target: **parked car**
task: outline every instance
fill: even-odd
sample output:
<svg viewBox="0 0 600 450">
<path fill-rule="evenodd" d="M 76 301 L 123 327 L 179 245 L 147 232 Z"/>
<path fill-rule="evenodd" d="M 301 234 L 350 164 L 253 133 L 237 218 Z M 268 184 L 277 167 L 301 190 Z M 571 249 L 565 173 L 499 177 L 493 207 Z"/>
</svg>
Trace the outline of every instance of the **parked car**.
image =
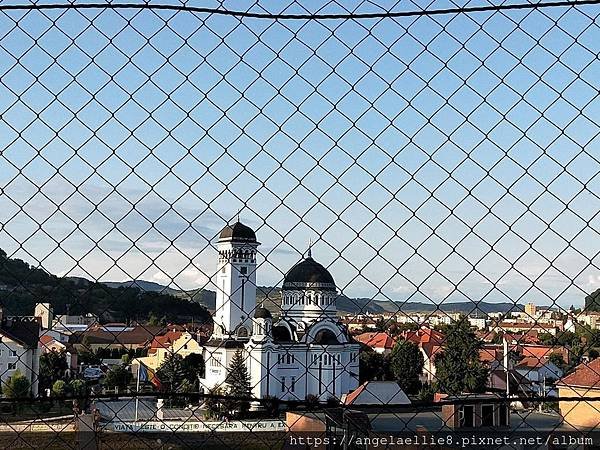
<svg viewBox="0 0 600 450">
<path fill-rule="evenodd" d="M 103 371 L 100 367 L 92 366 L 88 367 L 83 370 L 83 376 L 85 379 L 94 380 L 98 380 L 103 377 L 104 377 L 105 373 Z"/>
</svg>

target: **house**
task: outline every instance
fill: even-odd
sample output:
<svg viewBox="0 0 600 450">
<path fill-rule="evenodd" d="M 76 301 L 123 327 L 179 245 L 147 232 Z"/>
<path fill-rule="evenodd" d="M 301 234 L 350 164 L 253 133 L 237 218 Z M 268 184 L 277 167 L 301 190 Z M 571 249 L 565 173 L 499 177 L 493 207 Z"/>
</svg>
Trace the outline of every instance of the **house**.
<svg viewBox="0 0 600 450">
<path fill-rule="evenodd" d="M 552 335 L 556 335 L 558 326 L 549 325 L 543 325 L 538 322 L 521 322 L 504 320 L 491 329 L 496 333 L 503 333 L 507 332 L 514 333 L 530 333 L 534 332 L 538 334 L 547 333 Z"/>
<path fill-rule="evenodd" d="M 464 394 L 457 396 L 449 396 L 444 399 L 450 403 L 442 405 L 442 419 L 445 425 L 451 429 L 472 429 L 485 427 L 489 429 L 506 428 L 510 428 L 510 411 L 507 403 L 497 402 L 501 397 L 497 394 L 486 393 L 482 394 Z M 464 403 L 459 401 L 464 400 Z"/>
<path fill-rule="evenodd" d="M 383 405 L 407 405 L 412 403 L 406 394 L 396 381 L 367 381 L 342 398 L 342 403 L 347 406 Z"/>
<path fill-rule="evenodd" d="M 176 353 L 180 355 L 184 358 L 190 354 L 202 354 L 203 350 L 201 345 L 199 344 L 194 335 L 186 331 L 167 331 L 164 335 L 156 336 L 152 341 L 148 350 L 148 356 L 144 357 L 136 358 L 131 363 L 135 366 L 141 363 L 153 370 L 157 370 L 162 364 L 168 355 Z"/>
<path fill-rule="evenodd" d="M 514 368 L 518 373 L 531 382 L 531 387 L 538 393 L 545 395 L 550 395 L 555 396 L 556 392 L 552 386 L 552 382 L 563 376 L 563 371 L 547 358 L 538 358 L 531 356 L 526 356 L 519 361 Z"/>
<path fill-rule="evenodd" d="M 88 350 L 92 351 L 114 349 L 132 350 L 144 348 L 153 340 L 155 336 L 165 333 L 166 329 L 162 326 L 139 325 L 113 324 L 108 323 L 104 325 L 96 324 L 90 326 L 84 331 L 78 331 L 69 336 L 69 342 L 77 348 L 82 348 L 84 343 Z"/>
<path fill-rule="evenodd" d="M 387 333 L 383 332 L 366 332 L 368 333 L 363 333 L 354 337 L 355 340 L 371 348 L 376 352 L 381 354 L 388 355 L 392 350 L 396 343 L 396 340 Z"/>
<path fill-rule="evenodd" d="M 560 378 L 563 374 L 562 370 L 549 359 L 550 355 L 556 353 L 564 357 L 567 351 L 564 347 L 555 347 L 540 345 L 523 345 L 505 340 L 503 345 L 495 344 L 486 344 L 479 350 L 479 359 L 490 369 L 489 389 L 506 391 L 507 371 L 509 383 L 510 392 L 520 392 L 525 395 L 533 393 L 540 394 L 543 390 L 546 395 L 555 395 L 552 385 L 552 381 Z M 508 354 L 506 359 L 504 354 L 506 350 Z"/>
<path fill-rule="evenodd" d="M 424 358 L 424 364 L 422 380 L 430 383 L 436 380 L 435 375 L 436 371 L 435 362 L 435 357 L 442 352 L 445 338 L 444 334 L 431 328 L 424 327 L 414 331 L 406 331 L 401 334 L 402 338 L 417 344 Z"/>
<path fill-rule="evenodd" d="M 72 345 L 68 343 L 62 342 L 51 335 L 45 333 L 40 336 L 39 340 L 41 355 L 51 352 L 61 353 L 64 354 L 69 374 L 77 372 L 78 362 L 77 356 L 78 356 L 76 351 Z"/>
<path fill-rule="evenodd" d="M 38 391 L 39 365 L 40 350 L 39 346 L 40 320 L 34 317 L 5 317 L 0 307 L 0 381 L 3 385 L 18 369 L 30 382 L 32 395 L 37 397 Z"/>
<path fill-rule="evenodd" d="M 593 400 L 600 398 L 600 357 L 590 362 L 583 363 L 577 366 L 573 372 L 559 380 L 557 386 L 559 394 L 559 398 L 568 397 L 582 398 L 580 400 L 559 400 L 559 409 L 565 423 L 574 428 L 596 428 L 600 422 L 600 410 L 598 407 L 598 401 Z M 590 399 L 593 401 L 586 401 Z"/>
</svg>

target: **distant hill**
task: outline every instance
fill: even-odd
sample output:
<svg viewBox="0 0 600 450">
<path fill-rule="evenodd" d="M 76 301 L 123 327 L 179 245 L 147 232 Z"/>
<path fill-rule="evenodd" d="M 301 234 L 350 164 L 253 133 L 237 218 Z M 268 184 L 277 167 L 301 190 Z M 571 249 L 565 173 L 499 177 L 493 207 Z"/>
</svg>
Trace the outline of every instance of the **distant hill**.
<svg viewBox="0 0 600 450">
<path fill-rule="evenodd" d="M 339 296 L 336 302 L 337 308 L 340 313 L 353 314 L 367 313 L 376 314 L 401 311 L 406 313 L 429 312 L 440 310 L 448 313 L 452 312 L 469 314 L 474 311 L 476 305 L 472 302 L 457 302 L 442 304 L 439 308 L 436 304 L 421 302 L 396 302 L 388 300 L 381 300 L 366 298 L 351 298 L 344 296 Z M 211 311 L 215 309 L 216 292 L 207 289 L 183 290 L 174 289 L 157 283 L 140 280 L 122 282 L 104 282 L 110 287 L 129 287 L 133 286 L 155 292 L 165 292 L 173 296 L 190 300 L 199 303 Z M 272 314 L 278 315 L 280 311 L 281 299 L 281 287 L 257 286 L 257 305 L 261 304 L 272 312 Z M 479 302 L 476 311 L 482 313 L 520 311 L 524 309 L 523 305 L 506 302 L 499 303 L 485 302 Z"/>
<path fill-rule="evenodd" d="M 216 302 L 216 292 L 209 290 L 199 288 L 190 290 L 181 290 L 173 288 L 154 282 L 143 280 L 128 280 L 130 281 L 118 282 L 106 281 L 101 283 L 107 286 L 114 288 L 136 288 L 142 291 L 149 292 L 155 292 L 165 294 L 197 303 L 205 307 L 210 310 L 214 310 Z"/>
<path fill-rule="evenodd" d="M 78 314 L 93 313 L 103 321 L 126 322 L 138 321 L 144 322 L 153 317 L 160 319 L 164 317 L 167 321 L 182 322 L 192 319 L 198 322 L 210 320 L 210 315 L 206 308 L 197 302 L 193 302 L 179 296 L 175 296 L 168 292 L 156 291 L 145 291 L 133 285 L 112 286 L 78 277 L 58 277 L 42 269 L 30 266 L 27 262 L 14 258 L 9 258 L 4 250 L 0 249 L 0 303 L 8 315 L 32 315 L 36 303 L 50 303 L 56 314 Z"/>
<path fill-rule="evenodd" d="M 471 313 L 475 307 L 475 303 L 471 302 L 458 302 L 442 304 L 439 308 L 436 304 L 420 302 L 396 302 L 388 300 L 382 300 L 367 298 L 350 298 L 346 296 L 339 296 L 336 301 L 338 312 L 352 314 L 369 313 L 374 314 L 400 311 L 413 313 L 418 312 L 431 312 L 439 310 L 446 312 Z M 277 287 L 270 287 L 260 286 L 257 290 L 257 303 L 264 302 L 264 306 L 273 313 L 278 313 L 281 302 L 281 289 Z M 481 302 L 477 304 L 477 311 L 485 313 L 497 312 L 522 311 L 525 307 L 519 304 L 515 304 L 508 302 L 494 303 L 490 302 Z"/>
<path fill-rule="evenodd" d="M 104 281 L 101 283 L 112 288 L 128 288 L 132 287 L 137 288 L 143 291 L 150 292 L 170 293 L 175 292 L 180 292 L 179 290 L 173 289 L 155 282 L 148 281 L 142 280 L 131 280 L 123 282 Z"/>
</svg>

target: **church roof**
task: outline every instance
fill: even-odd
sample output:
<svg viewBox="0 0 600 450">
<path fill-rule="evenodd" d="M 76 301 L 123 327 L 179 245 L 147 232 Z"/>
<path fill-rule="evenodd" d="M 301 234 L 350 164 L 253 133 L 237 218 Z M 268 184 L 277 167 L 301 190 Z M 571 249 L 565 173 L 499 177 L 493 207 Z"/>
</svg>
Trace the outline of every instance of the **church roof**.
<svg viewBox="0 0 600 450">
<path fill-rule="evenodd" d="M 272 330 L 273 338 L 275 342 L 291 342 L 292 340 L 289 330 L 284 326 L 278 325 L 280 326 L 274 326 Z"/>
<path fill-rule="evenodd" d="M 335 290 L 335 283 L 333 277 L 325 267 L 309 256 L 292 267 L 285 276 L 283 285 L 283 289 L 296 289 L 305 287 L 307 284 L 311 285 L 316 284 L 325 286 L 319 286 L 323 289 L 330 290 Z"/>
<path fill-rule="evenodd" d="M 339 340 L 333 332 L 329 330 L 325 329 L 317 332 L 314 339 L 313 343 L 321 345 L 336 345 L 340 344 Z"/>
<path fill-rule="evenodd" d="M 270 311 L 262 306 L 256 308 L 254 316 L 254 318 L 258 319 L 259 318 L 261 319 L 272 318 Z"/>
<path fill-rule="evenodd" d="M 222 230 L 219 236 L 219 242 L 229 241 L 236 242 L 257 242 L 256 235 L 254 231 L 249 227 L 245 225 L 238 221 L 232 225 L 226 225 Z"/>
<path fill-rule="evenodd" d="M 246 341 L 242 341 L 234 339 L 228 339 L 212 338 L 204 344 L 207 347 L 226 348 L 224 349 L 231 348 L 243 348 Z"/>
</svg>

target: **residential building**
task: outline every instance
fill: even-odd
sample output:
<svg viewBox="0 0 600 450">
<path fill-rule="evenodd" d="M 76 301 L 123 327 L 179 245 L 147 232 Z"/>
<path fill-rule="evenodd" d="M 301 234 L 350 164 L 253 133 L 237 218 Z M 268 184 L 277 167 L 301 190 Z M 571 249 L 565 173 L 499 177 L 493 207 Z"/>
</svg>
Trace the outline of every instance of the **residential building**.
<svg viewBox="0 0 600 450">
<path fill-rule="evenodd" d="M 165 333 L 168 329 L 163 326 L 139 325 L 129 325 L 116 323 L 110 324 L 103 325 L 97 324 L 89 326 L 83 331 L 78 331 L 69 336 L 69 342 L 79 349 L 86 343 L 87 349 L 91 351 L 114 349 L 134 350 L 144 348 L 157 336 Z"/>
<path fill-rule="evenodd" d="M 526 315 L 532 318 L 534 318 L 536 317 L 537 309 L 535 303 L 530 302 L 525 304 L 524 311 Z"/>
<path fill-rule="evenodd" d="M 40 350 L 38 343 L 40 332 L 40 322 L 38 318 L 34 317 L 4 317 L 2 309 L 0 309 L 0 382 L 3 384 L 18 370 L 31 382 L 31 392 L 33 396 L 37 396 L 38 392 L 39 364 Z"/>
<path fill-rule="evenodd" d="M 424 364 L 422 380 L 430 383 L 435 381 L 435 375 L 436 371 L 435 362 L 435 357 L 441 352 L 445 337 L 441 332 L 425 327 L 424 327 L 414 331 L 406 331 L 401 334 L 402 338 L 417 344 L 424 358 Z"/>
<path fill-rule="evenodd" d="M 53 321 L 53 309 L 50 303 L 37 303 L 35 307 L 34 313 L 34 317 L 39 318 L 42 329 L 50 329 L 52 325 Z"/>
<path fill-rule="evenodd" d="M 588 428 L 596 428 L 600 422 L 600 410 L 596 399 L 600 398 L 600 357 L 590 362 L 583 363 L 576 367 L 574 371 L 557 382 L 559 397 L 568 398 L 581 398 L 581 400 L 559 400 L 559 406 L 560 412 L 564 420 L 564 422 L 577 429 Z"/>
<path fill-rule="evenodd" d="M 71 344 L 63 342 L 48 334 L 42 334 L 39 339 L 41 353 L 42 355 L 50 352 L 56 352 L 64 355 L 64 357 L 67 363 L 67 370 L 65 375 L 70 375 L 77 372 L 78 364 L 77 352 Z"/>
<path fill-rule="evenodd" d="M 177 353 L 184 358 L 190 354 L 203 354 L 203 349 L 196 339 L 194 335 L 186 331 L 168 331 L 167 333 L 155 337 L 150 344 L 148 351 L 148 356 L 137 358 L 132 361 L 132 365 L 136 366 L 141 363 L 150 368 L 156 370 L 160 367 L 166 358 L 171 354 Z M 137 375 L 137 370 L 134 371 Z"/>
<path fill-rule="evenodd" d="M 391 352 L 397 341 L 387 333 L 383 332 L 366 332 L 368 333 L 363 333 L 354 337 L 355 340 L 371 348 L 378 353 L 382 354 L 387 355 Z"/>
</svg>

